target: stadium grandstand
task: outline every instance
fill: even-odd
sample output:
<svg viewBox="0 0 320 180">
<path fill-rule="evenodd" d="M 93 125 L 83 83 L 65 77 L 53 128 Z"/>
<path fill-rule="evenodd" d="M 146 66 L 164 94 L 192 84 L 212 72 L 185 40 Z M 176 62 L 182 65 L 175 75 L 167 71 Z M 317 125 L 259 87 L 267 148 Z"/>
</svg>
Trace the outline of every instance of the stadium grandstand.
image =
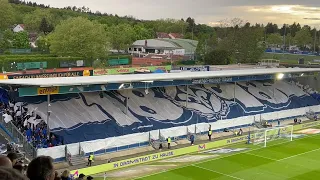
<svg viewBox="0 0 320 180">
<path fill-rule="evenodd" d="M 265 120 L 274 121 L 301 116 L 310 111 L 319 111 L 320 103 L 319 93 L 314 89 L 299 82 L 302 76 L 314 78 L 320 70 L 316 68 L 260 68 L 256 69 L 221 70 L 204 72 L 191 72 L 152 74 L 120 75 L 73 77 L 26 79 L 12 79 L 0 80 L 2 105 L 5 110 L 1 123 L 13 123 L 25 138 L 20 139 L 17 143 L 26 140 L 31 143 L 36 153 L 32 156 L 49 155 L 57 162 L 69 160 L 69 158 L 77 156 L 84 158 L 91 153 L 98 155 L 109 154 L 137 148 L 148 147 L 153 144 L 151 140 L 162 141 L 171 136 L 174 141 L 189 138 L 190 134 L 208 133 L 208 123 L 214 132 L 222 132 L 226 129 L 234 130 L 247 127 L 258 121 Z"/>
</svg>

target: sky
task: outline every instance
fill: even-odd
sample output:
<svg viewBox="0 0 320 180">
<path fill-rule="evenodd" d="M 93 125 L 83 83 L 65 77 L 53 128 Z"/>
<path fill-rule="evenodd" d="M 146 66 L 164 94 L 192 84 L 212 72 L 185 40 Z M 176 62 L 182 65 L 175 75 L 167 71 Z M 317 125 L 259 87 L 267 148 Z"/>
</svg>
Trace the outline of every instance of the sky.
<svg viewBox="0 0 320 180">
<path fill-rule="evenodd" d="M 75 6 L 80 7 L 84 6 L 88 7 L 93 11 L 98 11 L 110 14 L 116 14 L 120 16 L 129 15 L 139 19 L 151 20 L 158 19 L 171 18 L 178 19 L 190 17 L 194 18 L 196 22 L 214 26 L 218 24 L 219 21 L 227 19 L 240 18 L 253 24 L 256 23 L 261 23 L 265 24 L 271 22 L 281 25 L 285 23 L 290 25 L 294 22 L 298 22 L 302 24 L 307 24 L 320 30 L 320 20 L 307 20 L 303 18 L 320 18 L 320 0 L 162 0 L 158 1 L 148 0 L 32 0 L 38 3 L 49 5 L 52 7 L 58 7 Z"/>
</svg>

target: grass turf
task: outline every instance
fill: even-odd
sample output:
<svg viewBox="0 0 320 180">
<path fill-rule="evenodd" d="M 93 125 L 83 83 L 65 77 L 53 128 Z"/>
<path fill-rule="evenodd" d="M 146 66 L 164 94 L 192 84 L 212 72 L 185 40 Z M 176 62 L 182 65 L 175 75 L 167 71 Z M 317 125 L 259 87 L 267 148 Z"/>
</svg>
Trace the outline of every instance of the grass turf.
<svg viewBox="0 0 320 180">
<path fill-rule="evenodd" d="M 320 135 L 314 135 L 292 141 L 293 142 L 283 143 L 274 141 L 269 143 L 267 148 L 262 148 L 258 146 L 250 145 L 237 145 L 232 147 L 245 147 L 250 148 L 249 150 L 241 153 L 230 154 L 214 159 L 177 168 L 151 175 L 135 179 L 139 180 L 209 180 L 235 180 L 233 179 L 244 180 L 313 180 L 320 179 Z"/>
</svg>

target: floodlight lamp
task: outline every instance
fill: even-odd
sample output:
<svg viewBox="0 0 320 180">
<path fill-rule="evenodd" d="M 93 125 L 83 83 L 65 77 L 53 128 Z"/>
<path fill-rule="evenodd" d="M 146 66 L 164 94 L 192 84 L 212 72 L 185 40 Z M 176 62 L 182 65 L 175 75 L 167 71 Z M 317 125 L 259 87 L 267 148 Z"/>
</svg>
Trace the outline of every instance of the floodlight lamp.
<svg viewBox="0 0 320 180">
<path fill-rule="evenodd" d="M 279 80 L 283 79 L 284 75 L 283 73 L 279 73 L 281 74 L 277 74 L 276 79 Z"/>
</svg>

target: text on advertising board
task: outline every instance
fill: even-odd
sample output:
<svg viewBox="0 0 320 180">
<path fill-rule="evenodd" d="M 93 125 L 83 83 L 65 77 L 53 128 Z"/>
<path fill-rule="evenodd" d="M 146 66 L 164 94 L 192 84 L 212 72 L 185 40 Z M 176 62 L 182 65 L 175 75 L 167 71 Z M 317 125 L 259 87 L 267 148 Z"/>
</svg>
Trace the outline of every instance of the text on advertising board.
<svg viewBox="0 0 320 180">
<path fill-rule="evenodd" d="M 137 158 L 135 159 L 131 159 L 119 162 L 113 164 L 113 168 L 123 167 L 126 166 L 139 163 L 143 162 L 147 162 L 153 160 L 159 160 L 166 157 L 172 156 L 174 155 L 174 151 L 170 151 L 168 152 L 160 153 L 146 156 L 144 157 Z"/>
<path fill-rule="evenodd" d="M 71 77 L 86 76 L 90 76 L 90 74 L 91 74 L 89 70 L 85 70 L 83 71 L 79 71 L 61 72 L 46 73 L 36 74 L 24 74 L 14 75 L 16 74 L 8 75 L 9 80 L 10 79 L 21 79 L 38 78 L 47 78 L 64 77 Z"/>
<path fill-rule="evenodd" d="M 196 67 L 180 67 L 180 70 L 185 71 L 197 72 L 198 71 L 209 71 L 210 69 L 210 67 L 208 66 L 200 66 Z"/>
<path fill-rule="evenodd" d="M 212 84 L 217 83 L 231 82 L 233 81 L 232 77 L 226 77 L 222 78 L 218 78 L 204 79 L 196 79 L 192 80 L 192 84 L 208 84 L 212 83 L 214 83 Z"/>
</svg>

